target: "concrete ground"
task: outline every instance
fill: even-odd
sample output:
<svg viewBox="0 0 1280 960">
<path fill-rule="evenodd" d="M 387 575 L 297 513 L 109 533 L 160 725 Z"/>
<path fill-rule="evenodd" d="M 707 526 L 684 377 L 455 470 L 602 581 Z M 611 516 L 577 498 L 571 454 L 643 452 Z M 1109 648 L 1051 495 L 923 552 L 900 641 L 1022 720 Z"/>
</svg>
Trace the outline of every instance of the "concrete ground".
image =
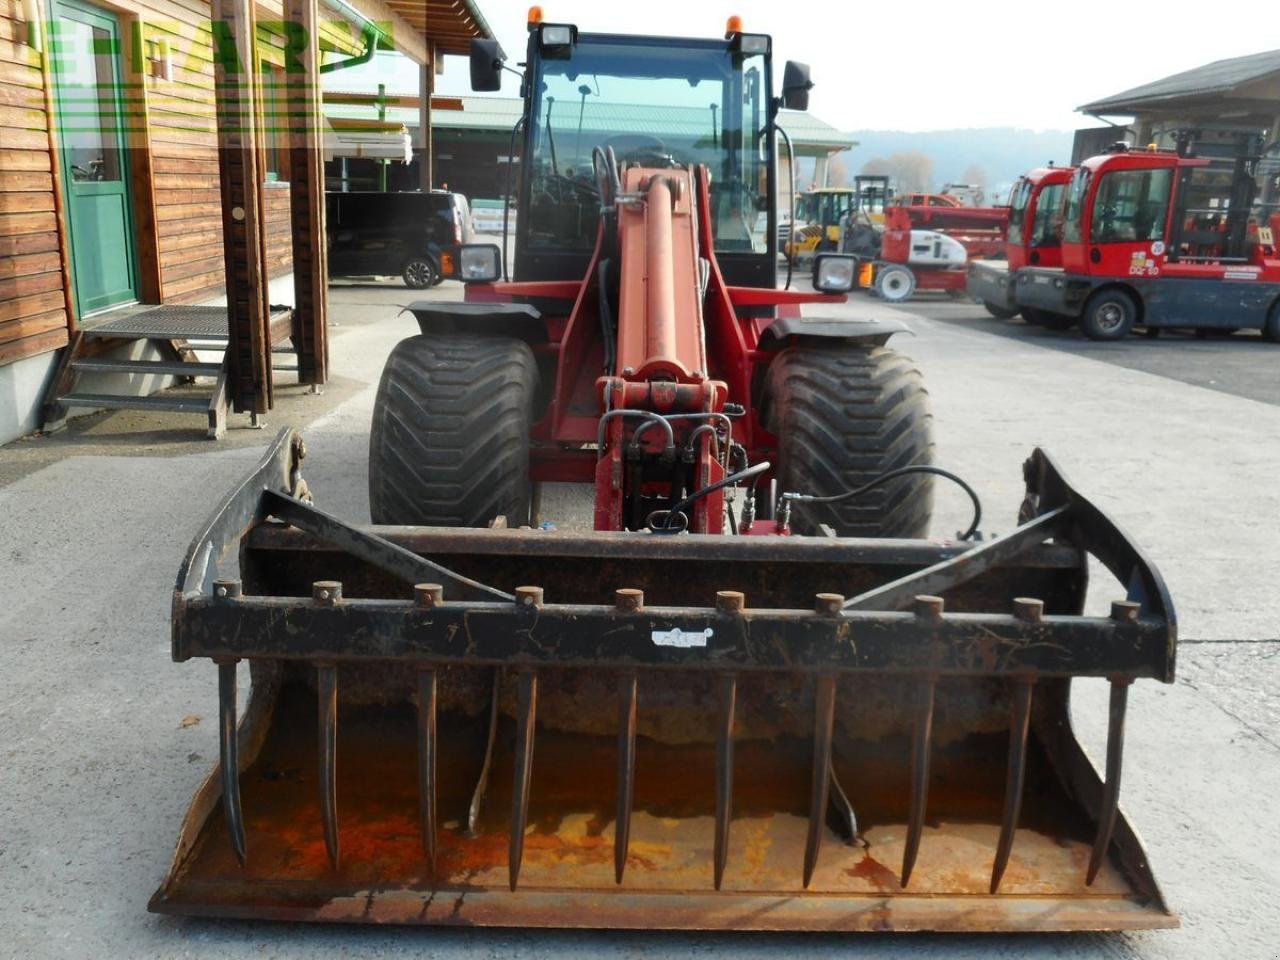
<svg viewBox="0 0 1280 960">
<path fill-rule="evenodd" d="M 321 507 L 357 521 L 366 520 L 365 469 L 369 408 L 383 360 L 393 344 L 416 329 L 396 308 L 415 296 L 397 285 L 356 285 L 333 290 L 335 382 L 322 398 L 286 386 L 264 434 L 235 417 L 225 443 L 205 442 L 197 418 L 116 413 L 86 418 L 58 437 L 28 439 L 0 451 L 0 957 L 386 957 L 430 954 L 453 958 L 732 956 L 1005 957 L 1263 958 L 1280 956 L 1280 843 L 1272 800 L 1280 791 L 1280 592 L 1274 588 L 1279 565 L 1280 349 L 1243 336 L 1226 341 L 1133 341 L 1109 346 L 990 320 L 973 305 L 923 301 L 902 312 L 915 334 L 898 345 L 918 360 L 933 396 L 940 462 L 974 481 L 984 499 L 991 532 L 1011 529 L 1021 494 L 1020 462 L 1035 444 L 1050 449 L 1073 480 L 1143 544 L 1167 577 L 1181 620 L 1179 679 L 1173 686 L 1138 683 L 1131 698 L 1123 804 L 1146 842 L 1154 872 L 1184 925 L 1177 931 L 1121 936 L 764 936 L 349 928 L 184 920 L 149 915 L 144 906 L 166 869 L 188 799 L 217 758 L 215 673 L 207 662 L 175 665 L 168 660 L 168 600 L 179 561 L 194 528 L 282 424 L 299 425 L 308 439 L 307 477 Z M 1095 759 L 1105 739 L 1105 688 L 1079 682 L 1075 718 Z M 556 490 L 543 508 L 547 518 L 580 523 L 585 512 L 571 491 Z M 935 533 L 951 534 L 966 522 L 964 502 L 947 492 L 940 500 Z M 1100 609 L 1122 590 L 1099 582 L 1090 603 Z M 848 310 L 893 313 L 863 298 Z"/>
</svg>

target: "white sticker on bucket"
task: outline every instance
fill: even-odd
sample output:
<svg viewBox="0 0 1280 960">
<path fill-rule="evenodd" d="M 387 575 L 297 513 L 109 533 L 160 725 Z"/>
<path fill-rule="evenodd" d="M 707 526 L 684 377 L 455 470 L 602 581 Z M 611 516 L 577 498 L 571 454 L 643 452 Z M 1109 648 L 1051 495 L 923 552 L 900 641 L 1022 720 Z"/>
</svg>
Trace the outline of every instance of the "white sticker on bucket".
<svg viewBox="0 0 1280 960">
<path fill-rule="evenodd" d="M 713 635 L 713 631 L 710 627 L 700 631 L 686 632 L 677 627 L 669 631 L 654 630 L 651 635 L 654 645 L 683 648 L 706 647 L 708 639 Z"/>
</svg>

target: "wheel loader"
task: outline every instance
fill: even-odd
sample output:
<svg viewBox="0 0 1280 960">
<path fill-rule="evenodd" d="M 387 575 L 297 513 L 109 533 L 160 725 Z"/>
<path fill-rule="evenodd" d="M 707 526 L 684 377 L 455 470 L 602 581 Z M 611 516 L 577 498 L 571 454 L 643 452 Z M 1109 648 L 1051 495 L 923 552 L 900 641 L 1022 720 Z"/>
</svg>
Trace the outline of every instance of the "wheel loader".
<svg viewBox="0 0 1280 960">
<path fill-rule="evenodd" d="M 1173 681 L 1176 626 L 1168 591 L 1148 557 L 1039 450 L 1029 452 L 1019 524 L 1003 536 L 978 540 L 978 497 L 972 524 L 957 538 L 931 537 L 932 482 L 961 480 L 934 463 L 929 400 L 914 364 L 890 345 L 893 323 L 845 320 L 835 309 L 854 280 L 848 257 L 823 258 L 812 295 L 776 289 L 777 109 L 806 106 L 808 68 L 789 62 L 774 98 L 771 39 L 731 21 L 726 37 L 707 40 L 592 34 L 532 15 L 522 82 L 520 213 L 508 281 L 498 247 L 463 247 L 466 302 L 413 304 L 421 332 L 393 348 L 377 393 L 369 443 L 370 526 L 336 519 L 306 482 L 304 441 L 287 429 L 197 533 L 178 576 L 173 603 L 173 659 L 216 664 L 221 760 L 195 795 L 152 911 L 186 915 L 384 923 L 659 929 L 876 931 L 1121 930 L 1175 925 L 1119 800 L 1127 694 L 1133 681 Z M 1072 734 L 1068 696 L 1074 677 L 1103 678 L 1110 686 L 1109 730 L 1100 773 Z M 592 491 L 594 530 L 551 529 L 540 516 L 538 489 L 553 481 Z M 1116 581 L 1109 614 L 1083 613 L 1091 557 Z M 493 91 L 504 68 L 494 44 L 476 43 L 472 85 Z M 710 103 L 706 126 L 650 123 L 655 112 Z M 246 705 L 237 694 L 246 663 L 252 682 Z"/>
</svg>

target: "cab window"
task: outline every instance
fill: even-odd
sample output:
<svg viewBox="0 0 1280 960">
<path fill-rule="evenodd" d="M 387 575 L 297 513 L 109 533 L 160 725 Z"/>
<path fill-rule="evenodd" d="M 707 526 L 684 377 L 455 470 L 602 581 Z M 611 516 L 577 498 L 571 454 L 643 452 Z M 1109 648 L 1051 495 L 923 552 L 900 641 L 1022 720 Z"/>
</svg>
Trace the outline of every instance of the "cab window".
<svg viewBox="0 0 1280 960">
<path fill-rule="evenodd" d="M 1008 243 L 1018 247 L 1022 244 L 1024 235 L 1023 228 L 1026 210 L 1032 188 L 1031 183 L 1025 179 L 1021 179 L 1016 186 L 1012 194 L 1010 208 L 1007 236 Z"/>
<path fill-rule="evenodd" d="M 1053 247 L 1060 246 L 1060 239 L 1056 225 L 1056 218 L 1060 211 L 1065 184 L 1053 184 L 1042 188 L 1037 201 L 1032 228 L 1031 245 L 1037 247 Z"/>
<path fill-rule="evenodd" d="M 1100 181 L 1093 206 L 1090 239 L 1091 243 L 1135 243 L 1164 239 L 1173 170 L 1165 168 L 1154 170 L 1117 170 L 1106 173 Z"/>
<path fill-rule="evenodd" d="M 1074 174 L 1069 186 L 1064 214 L 1063 242 L 1078 243 L 1083 242 L 1082 222 L 1085 198 L 1087 194 L 1091 175 L 1087 168 L 1081 167 Z"/>
</svg>

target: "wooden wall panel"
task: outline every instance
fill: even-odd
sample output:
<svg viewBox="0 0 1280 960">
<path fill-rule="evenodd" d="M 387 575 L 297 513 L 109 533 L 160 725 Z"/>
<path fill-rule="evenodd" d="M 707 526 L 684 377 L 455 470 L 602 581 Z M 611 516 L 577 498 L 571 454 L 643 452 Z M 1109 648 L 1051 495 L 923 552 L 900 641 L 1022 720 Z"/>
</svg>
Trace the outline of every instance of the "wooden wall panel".
<svg viewBox="0 0 1280 960">
<path fill-rule="evenodd" d="M 7 363 L 63 346 L 69 337 L 49 137 L 49 115 L 46 104 L 40 57 L 27 43 L 28 29 L 22 17 L 22 0 L 0 0 L 0 363 Z"/>
<path fill-rule="evenodd" d="M 138 226 L 139 257 L 152 282 L 143 283 L 144 298 L 182 303 L 205 300 L 225 293 L 209 0 L 116 0 L 107 4 L 121 13 L 125 36 L 126 98 L 132 120 L 144 128 L 130 139 L 136 156 L 134 190 Z M 58 180 L 51 157 L 50 120 L 40 55 L 28 45 L 21 0 L 0 0 L 0 260 L 0 364 L 65 346 L 73 319 L 67 310 L 59 224 Z M 264 187 L 264 235 L 268 274 L 274 278 L 291 270 L 290 200 L 285 183 Z M 154 40 L 168 41 L 174 65 L 172 81 L 151 76 L 147 56 Z M 267 19 L 279 19 L 278 4 Z"/>
</svg>

